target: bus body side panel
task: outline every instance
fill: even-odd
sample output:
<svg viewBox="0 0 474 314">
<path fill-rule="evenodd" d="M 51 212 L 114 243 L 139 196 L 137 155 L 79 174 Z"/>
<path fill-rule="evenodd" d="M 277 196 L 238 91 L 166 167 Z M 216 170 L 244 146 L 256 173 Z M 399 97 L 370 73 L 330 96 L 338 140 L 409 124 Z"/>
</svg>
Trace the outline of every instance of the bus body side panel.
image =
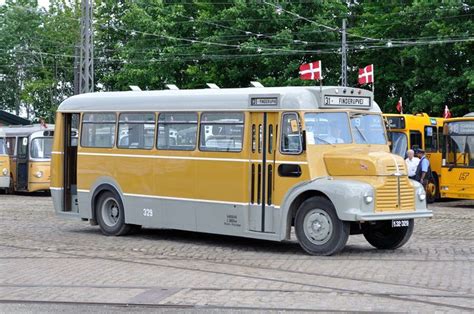
<svg viewBox="0 0 474 314">
<path fill-rule="evenodd" d="M 474 169 L 470 168 L 452 168 L 450 171 L 448 167 L 443 167 L 441 171 L 442 171 L 441 180 L 441 196 L 451 198 L 470 199 L 474 199 Z"/>
<path fill-rule="evenodd" d="M 10 159 L 8 155 L 0 155 L 0 189 L 4 189 L 9 188 L 10 184 Z M 7 169 L 7 173 L 6 175 L 2 174 L 4 169 Z"/>
</svg>

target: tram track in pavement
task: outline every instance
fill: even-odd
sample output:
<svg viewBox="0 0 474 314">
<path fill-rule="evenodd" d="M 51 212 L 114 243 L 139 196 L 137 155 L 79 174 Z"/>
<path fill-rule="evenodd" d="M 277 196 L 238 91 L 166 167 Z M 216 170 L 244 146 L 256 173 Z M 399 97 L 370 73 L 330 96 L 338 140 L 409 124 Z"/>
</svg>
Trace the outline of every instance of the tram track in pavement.
<svg viewBox="0 0 474 314">
<path fill-rule="evenodd" d="M 335 292 L 352 294 L 357 295 L 368 295 L 381 298 L 407 302 L 438 306 L 464 311 L 474 311 L 474 307 L 456 305 L 433 301 L 413 299 L 413 294 L 378 293 L 367 291 L 361 291 L 353 289 L 332 287 L 319 284 L 307 283 L 295 280 L 286 280 L 253 275 L 240 274 L 223 271 L 200 269 L 191 267 L 187 267 L 148 262 L 115 257 L 107 257 L 91 256 L 83 254 L 55 251 L 49 251 L 37 248 L 31 248 L 16 246 L 12 246 L 0 244 L 0 246 L 32 251 L 40 251 L 81 258 L 102 260 L 140 265 L 152 266 L 166 268 L 189 271 L 201 272 L 213 274 L 224 275 L 243 278 L 257 280 L 261 280 L 281 283 L 286 284 L 292 284 L 314 288 L 331 290 Z M 451 294 L 439 297 L 449 297 L 463 299 L 474 299 L 473 295 L 461 295 L 445 290 Z M 428 290 L 437 290 L 430 288 L 418 288 Z M 232 265 L 234 266 L 249 267 L 244 265 Z M 357 279 L 352 279 L 348 278 L 345 280 L 352 280 L 357 281 Z M 430 297 L 424 294 L 419 297 Z M 266 270 L 276 270 L 271 268 L 266 268 Z M 228 289 L 217 289 L 220 290 L 230 290 Z M 290 273 L 291 271 L 286 271 Z"/>
<path fill-rule="evenodd" d="M 76 249 L 66 248 L 62 251 L 69 251 L 100 252 L 100 253 L 113 251 L 119 252 L 139 253 L 147 257 L 137 257 L 142 261 L 156 260 L 171 261 L 198 261 L 210 264 L 224 265 L 238 267 L 244 267 L 253 269 L 257 269 L 265 271 L 278 271 L 286 273 L 313 276 L 324 277 L 334 279 L 360 282 L 376 284 L 381 284 L 387 286 L 393 286 L 406 288 L 423 289 L 427 290 L 454 293 L 453 291 L 447 289 L 403 283 L 391 282 L 387 282 L 380 280 L 368 279 L 318 273 L 305 271 L 293 270 L 280 267 L 268 267 L 245 263 L 239 263 L 227 261 L 217 261 L 214 259 L 205 258 L 173 255 L 169 255 L 165 253 L 149 253 L 145 251 L 138 250 L 136 251 L 132 250 L 124 251 L 123 248 L 115 249 L 107 248 L 106 250 L 102 249 L 95 249 L 89 244 L 82 249 Z M 415 262 L 419 263 L 428 262 L 442 262 L 446 261 L 453 262 L 466 262 L 462 260 L 432 260 L 428 261 L 419 259 L 397 259 L 396 262 Z M 64 253 L 56 248 L 51 250 L 39 248 L 39 251 L 54 253 Z M 323 257 L 324 261 L 339 261 L 341 260 L 329 257 Z M 149 237 L 145 235 L 139 235 L 140 238 L 145 239 L 156 240 L 156 237 Z M 46 242 L 50 245 L 50 240 L 46 241 L 40 241 L 36 238 L 32 239 L 28 240 L 42 243 Z M 356 260 L 374 260 L 369 258 L 357 258 Z M 470 295 L 467 293 L 457 294 L 460 296 Z M 96 257 L 85 254 L 82 257 Z M 190 244 L 196 241 L 184 241 Z M 77 242 L 72 245 L 78 247 Z M 252 239 L 248 241 L 260 241 Z M 251 259 L 240 259 L 246 261 Z M 386 261 L 393 261 L 388 259 Z M 62 241 L 60 244 L 64 244 Z M 302 259 L 306 261 L 307 259 Z"/>
</svg>

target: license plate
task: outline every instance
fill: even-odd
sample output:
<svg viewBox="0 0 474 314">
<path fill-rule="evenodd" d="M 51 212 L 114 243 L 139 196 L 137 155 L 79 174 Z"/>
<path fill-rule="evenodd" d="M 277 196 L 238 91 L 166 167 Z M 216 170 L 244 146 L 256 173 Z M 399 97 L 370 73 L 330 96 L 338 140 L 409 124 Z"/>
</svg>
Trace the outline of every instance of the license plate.
<svg viewBox="0 0 474 314">
<path fill-rule="evenodd" d="M 392 228 L 404 227 L 408 227 L 409 225 L 409 220 L 392 220 Z"/>
</svg>

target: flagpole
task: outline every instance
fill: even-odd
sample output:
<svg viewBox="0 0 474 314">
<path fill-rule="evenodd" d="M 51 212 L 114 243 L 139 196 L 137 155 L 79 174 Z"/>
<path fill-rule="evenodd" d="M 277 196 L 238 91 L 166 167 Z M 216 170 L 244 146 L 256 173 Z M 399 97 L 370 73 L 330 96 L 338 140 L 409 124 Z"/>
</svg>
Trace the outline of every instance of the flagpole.
<svg viewBox="0 0 474 314">
<path fill-rule="evenodd" d="M 322 84 L 323 78 L 322 74 L 321 74 L 319 82 L 320 84 L 320 106 L 324 105 L 323 104 L 323 93 Z"/>
<path fill-rule="evenodd" d="M 372 83 L 372 92 L 374 95 L 375 91 L 375 85 L 374 87 L 375 83 L 375 79 Z"/>
</svg>

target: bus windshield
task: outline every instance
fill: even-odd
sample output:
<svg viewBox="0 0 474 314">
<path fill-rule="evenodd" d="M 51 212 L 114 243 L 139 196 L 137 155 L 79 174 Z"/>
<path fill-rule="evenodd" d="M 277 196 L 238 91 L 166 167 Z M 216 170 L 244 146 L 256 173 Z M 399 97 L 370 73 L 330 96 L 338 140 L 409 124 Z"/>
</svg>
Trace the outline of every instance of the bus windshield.
<svg viewBox="0 0 474 314">
<path fill-rule="evenodd" d="M 352 132 L 356 143 L 361 144 L 379 144 L 383 145 L 387 143 L 384 130 L 384 126 L 382 118 L 380 115 L 361 113 L 352 113 L 350 116 Z"/>
<path fill-rule="evenodd" d="M 448 124 L 448 135 L 446 143 L 447 153 L 446 159 L 448 164 L 453 166 L 474 168 L 474 121 L 460 121 L 458 122 L 453 122 Z"/>
<path fill-rule="evenodd" d="M 53 143 L 53 138 L 51 137 L 46 137 L 44 138 L 36 138 L 32 140 L 31 145 L 31 157 L 34 158 L 51 158 L 52 147 Z"/>
<path fill-rule="evenodd" d="M 400 156 L 404 158 L 408 149 L 408 145 L 407 138 L 406 134 L 405 134 L 401 132 L 389 131 L 388 134 L 389 139 L 391 142 L 391 152 Z"/>
<path fill-rule="evenodd" d="M 347 113 L 343 112 L 323 112 L 319 113 L 305 113 L 305 123 L 307 135 L 307 144 L 348 144 L 354 142 L 358 144 L 386 144 L 386 141 L 382 117 L 376 114 L 354 113 L 350 115 L 350 120 Z"/>
</svg>

